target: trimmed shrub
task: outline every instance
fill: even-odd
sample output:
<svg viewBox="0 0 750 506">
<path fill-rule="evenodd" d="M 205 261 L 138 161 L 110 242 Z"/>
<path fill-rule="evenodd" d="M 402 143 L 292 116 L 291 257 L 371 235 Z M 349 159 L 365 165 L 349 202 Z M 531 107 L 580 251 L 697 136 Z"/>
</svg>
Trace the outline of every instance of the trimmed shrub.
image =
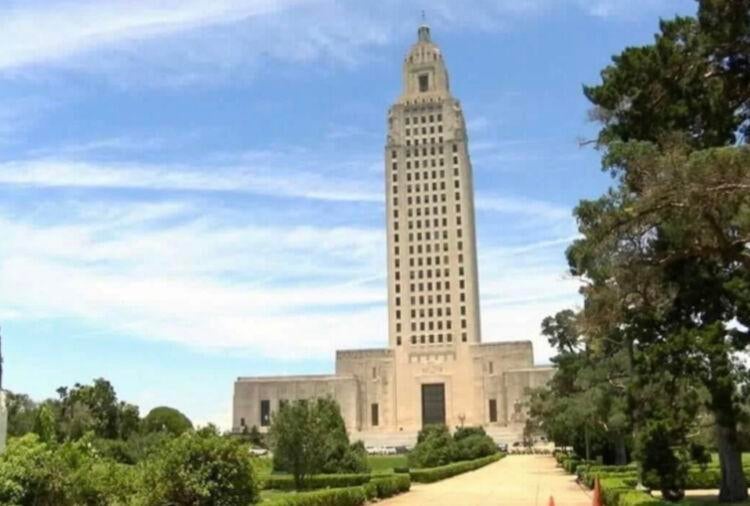
<svg viewBox="0 0 750 506">
<path fill-rule="evenodd" d="M 359 506 L 364 504 L 369 500 L 386 498 L 410 490 L 411 481 L 408 475 L 394 475 L 386 477 L 378 477 L 361 486 L 342 488 L 334 488 L 294 494 L 278 498 L 262 503 L 271 506 Z"/>
<path fill-rule="evenodd" d="M 456 454 L 457 460 L 472 460 L 491 455 L 498 452 L 497 447 L 492 438 L 484 434 L 474 433 L 460 439 L 454 436 L 456 443 Z"/>
<path fill-rule="evenodd" d="M 437 467 L 421 469 L 411 469 L 410 476 L 412 481 L 422 483 L 430 483 L 480 468 L 484 466 L 497 461 L 504 457 L 503 453 L 489 456 L 470 461 L 459 462 Z"/>
<path fill-rule="evenodd" d="M 313 475 L 306 478 L 304 482 L 304 490 L 312 490 L 324 488 L 341 488 L 357 486 L 368 483 L 371 479 L 370 474 L 330 474 L 326 475 Z M 295 482 L 293 477 L 289 475 L 270 475 L 265 478 L 263 486 L 264 489 L 291 490 L 295 490 Z"/>
<path fill-rule="evenodd" d="M 419 432 L 417 446 L 408 454 L 408 462 L 411 467 L 422 468 L 431 468 L 446 465 L 456 461 L 457 451 L 456 444 L 448 429 L 445 425 L 430 425 L 425 427 Z"/>
<path fill-rule="evenodd" d="M 263 505 L 274 506 L 362 506 L 368 499 L 364 487 L 359 486 L 346 488 L 321 490 L 312 492 L 305 492 L 281 497 L 264 502 Z"/>
<path fill-rule="evenodd" d="M 380 478 L 372 479 L 369 485 L 375 487 L 376 491 L 375 496 L 381 499 L 391 497 L 400 493 L 409 491 L 411 484 L 411 477 L 407 474 L 403 474 Z"/>
</svg>

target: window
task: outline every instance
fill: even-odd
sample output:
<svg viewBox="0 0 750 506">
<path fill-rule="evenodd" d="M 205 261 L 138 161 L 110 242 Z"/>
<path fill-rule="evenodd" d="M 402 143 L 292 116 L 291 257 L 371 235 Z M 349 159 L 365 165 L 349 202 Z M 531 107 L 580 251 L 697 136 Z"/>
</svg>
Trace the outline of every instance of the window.
<svg viewBox="0 0 750 506">
<path fill-rule="evenodd" d="M 371 406 L 371 425 L 374 426 L 378 426 L 379 424 L 379 407 L 378 403 L 372 403 Z"/>
<path fill-rule="evenodd" d="M 270 400 L 260 400 L 260 426 L 270 426 Z"/>
<path fill-rule="evenodd" d="M 488 364 L 488 371 L 490 375 L 493 374 L 494 374 L 494 370 L 493 363 L 491 360 Z"/>
<path fill-rule="evenodd" d="M 498 421 L 497 420 L 497 404 L 496 399 L 490 399 L 489 402 L 489 421 L 493 423 Z"/>
<path fill-rule="evenodd" d="M 377 378 L 377 369 L 378 368 L 374 367 L 372 369 L 372 378 L 375 379 Z"/>
<path fill-rule="evenodd" d="M 240 425 L 241 427 L 245 427 L 246 425 L 245 419 L 244 417 L 240 419 Z"/>
<path fill-rule="evenodd" d="M 420 92 L 424 92 L 428 91 L 429 83 L 429 78 L 428 74 L 422 74 L 420 75 L 419 76 L 419 90 Z"/>
</svg>

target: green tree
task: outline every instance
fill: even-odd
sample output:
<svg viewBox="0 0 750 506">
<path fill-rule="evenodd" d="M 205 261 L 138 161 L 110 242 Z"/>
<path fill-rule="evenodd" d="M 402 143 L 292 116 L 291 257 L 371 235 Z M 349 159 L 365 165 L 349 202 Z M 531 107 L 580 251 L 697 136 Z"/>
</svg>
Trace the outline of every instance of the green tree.
<svg viewBox="0 0 750 506">
<path fill-rule="evenodd" d="M 662 20 L 653 44 L 639 47 L 630 47 L 612 58 L 613 63 L 601 72 L 602 84 L 584 87 L 585 96 L 595 105 L 592 116 L 603 124 L 597 142 L 602 146 L 608 146 L 611 142 L 632 140 L 657 142 L 674 132 L 686 132 L 693 147 L 703 148 L 734 144 L 750 135 L 750 96 L 747 35 L 750 31 L 750 3 L 746 0 L 700 0 L 698 19 L 691 17 L 678 17 L 672 20 Z"/>
<path fill-rule="evenodd" d="M 549 342 L 559 353 L 552 359 L 557 367 L 555 374 L 547 387 L 532 392 L 529 408 L 530 420 L 529 431 L 539 430 L 546 433 L 549 439 L 562 446 L 572 446 L 589 460 L 598 454 L 604 461 L 620 465 L 626 463 L 628 458 L 629 437 L 632 427 L 627 394 L 631 379 L 629 356 L 623 349 L 622 341 L 615 336 L 595 342 L 585 334 L 580 315 L 570 310 L 565 310 L 542 321 L 542 331 L 547 337 Z"/>
<path fill-rule="evenodd" d="M 49 404 L 45 403 L 40 406 L 37 410 L 34 422 L 33 430 L 39 437 L 42 442 L 49 443 L 55 441 L 56 437 L 56 423 L 54 411 Z"/>
<path fill-rule="evenodd" d="M 118 437 L 123 440 L 126 440 L 134 434 L 139 433 L 141 421 L 139 409 L 137 406 L 124 402 L 120 402 L 118 406 Z"/>
<path fill-rule="evenodd" d="M 17 394 L 6 390 L 6 407 L 8 415 L 8 436 L 22 436 L 32 431 L 37 415 L 37 404 L 25 394 Z"/>
<path fill-rule="evenodd" d="M 315 401 L 297 400 L 290 403 L 283 404 L 273 417 L 269 434 L 273 455 L 274 470 L 290 472 L 294 476 L 295 486 L 298 490 L 303 489 L 305 478 L 320 471 L 324 463 L 322 450 L 325 437 L 320 419 L 316 416 L 315 407 Z"/>
<path fill-rule="evenodd" d="M 147 432 L 153 432 L 166 431 L 174 435 L 179 435 L 187 431 L 192 430 L 193 425 L 189 418 L 175 408 L 160 406 L 152 409 L 142 421 L 142 427 Z"/>
<path fill-rule="evenodd" d="M 603 165 L 615 178 L 612 188 L 598 200 L 582 202 L 575 211 L 582 237 L 568 252 L 571 271 L 585 281 L 583 319 L 589 327 L 585 333 L 594 345 L 619 333 L 631 357 L 635 379 L 633 397 L 662 387 L 678 393 L 692 386 L 713 417 L 722 473 L 720 501 L 746 500 L 747 489 L 742 471 L 737 428 L 743 421 L 743 405 L 747 382 L 744 365 L 736 360 L 736 355 L 747 350 L 750 289 L 748 193 L 748 151 L 745 145 L 750 135 L 750 70 L 748 52 L 750 37 L 750 0 L 700 0 L 697 18 L 684 17 L 662 22 L 653 45 L 625 49 L 602 73 L 602 83 L 583 90 L 594 105 L 594 117 L 603 124 L 596 144 L 604 152 Z M 634 403 L 633 415 L 641 432 L 657 422 L 668 428 L 659 434 L 684 447 L 687 414 L 697 411 L 691 398 L 675 395 L 684 404 L 652 409 L 649 403 Z"/>
<path fill-rule="evenodd" d="M 320 398 L 313 400 L 299 400 L 285 404 L 274 414 L 269 434 L 273 457 L 274 470 L 289 472 L 294 476 L 296 489 L 303 489 L 305 479 L 312 474 L 327 473 L 368 472 L 369 467 L 364 446 L 361 442 L 350 444 L 338 403 L 331 398 Z"/>
</svg>

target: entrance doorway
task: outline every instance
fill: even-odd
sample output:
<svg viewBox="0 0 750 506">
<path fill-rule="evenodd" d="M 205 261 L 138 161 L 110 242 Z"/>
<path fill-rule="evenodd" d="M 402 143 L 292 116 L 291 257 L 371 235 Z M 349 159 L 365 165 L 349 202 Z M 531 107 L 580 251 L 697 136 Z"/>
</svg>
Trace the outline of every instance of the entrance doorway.
<svg viewBox="0 0 750 506">
<path fill-rule="evenodd" d="M 445 391 L 444 384 L 441 383 L 437 384 L 422 384 L 422 418 L 423 426 L 434 424 L 445 424 Z"/>
</svg>

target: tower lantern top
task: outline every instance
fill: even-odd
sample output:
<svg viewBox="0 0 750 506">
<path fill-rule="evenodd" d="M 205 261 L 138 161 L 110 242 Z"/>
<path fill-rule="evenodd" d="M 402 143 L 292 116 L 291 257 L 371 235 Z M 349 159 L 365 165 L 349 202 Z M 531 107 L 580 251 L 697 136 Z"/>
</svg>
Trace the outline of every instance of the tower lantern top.
<svg viewBox="0 0 750 506">
<path fill-rule="evenodd" d="M 429 25 L 423 24 L 418 28 L 418 41 L 421 42 L 431 42 L 430 31 Z"/>
</svg>

